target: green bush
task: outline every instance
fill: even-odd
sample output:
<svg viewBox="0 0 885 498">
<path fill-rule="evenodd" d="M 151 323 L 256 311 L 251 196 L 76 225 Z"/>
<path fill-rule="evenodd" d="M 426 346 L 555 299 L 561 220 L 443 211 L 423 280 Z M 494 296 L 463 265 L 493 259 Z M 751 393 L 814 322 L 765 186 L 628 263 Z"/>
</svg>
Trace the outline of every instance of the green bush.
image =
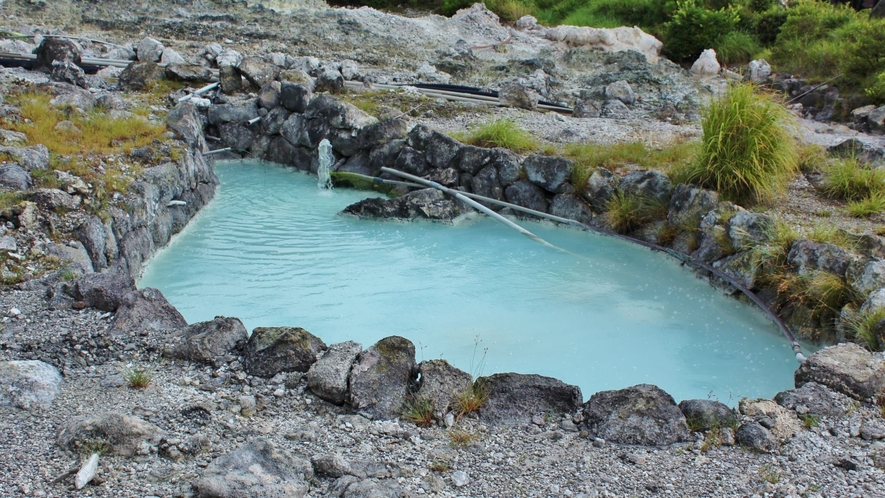
<svg viewBox="0 0 885 498">
<path fill-rule="evenodd" d="M 741 203 L 749 204 L 767 201 L 784 190 L 786 183 L 797 168 L 797 147 L 787 128 L 792 122 L 792 117 L 786 109 L 765 95 L 756 93 L 751 84 L 736 84 L 731 87 L 723 97 L 714 101 L 704 110 L 702 122 L 703 137 L 699 160 L 687 166 L 680 176 L 690 182 L 719 191 L 725 198 Z"/>
<path fill-rule="evenodd" d="M 848 48 L 843 39 L 839 36 L 840 28 L 847 25 L 857 18 L 858 14 L 848 6 L 831 4 L 814 0 L 802 0 L 795 6 L 787 10 L 787 18 L 781 28 L 772 51 L 772 62 L 784 72 L 799 73 L 807 77 L 823 79 L 835 76 Z"/>
<path fill-rule="evenodd" d="M 753 35 L 740 31 L 733 31 L 722 36 L 714 47 L 716 51 L 718 62 L 726 64 L 732 64 L 749 62 L 761 49 L 761 45 Z"/>
<path fill-rule="evenodd" d="M 885 195 L 885 170 L 879 169 L 866 168 L 855 158 L 843 158 L 832 163 L 827 170 L 821 189 L 822 193 L 832 198 L 853 202 L 869 198 L 875 195 Z"/>
<path fill-rule="evenodd" d="M 664 49 L 677 62 L 691 61 L 697 58 L 703 50 L 715 47 L 723 36 L 735 30 L 740 18 L 736 10 L 732 8 L 727 8 L 713 11 L 705 9 L 697 0 L 679 0 L 677 9 L 669 22 L 665 23 L 663 29 Z"/>
<path fill-rule="evenodd" d="M 865 91 L 866 95 L 876 104 L 881 104 L 885 103 L 885 71 L 880 72 L 873 83 L 873 84 L 866 88 Z"/>
</svg>

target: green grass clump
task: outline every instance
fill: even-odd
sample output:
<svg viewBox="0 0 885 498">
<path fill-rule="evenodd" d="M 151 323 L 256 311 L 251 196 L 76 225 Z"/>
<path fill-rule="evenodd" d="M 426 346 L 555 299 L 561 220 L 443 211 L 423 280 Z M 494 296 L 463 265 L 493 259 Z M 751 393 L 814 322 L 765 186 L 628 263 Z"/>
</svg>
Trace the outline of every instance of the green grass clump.
<svg viewBox="0 0 885 498">
<path fill-rule="evenodd" d="M 885 194 L 879 193 L 858 201 L 849 202 L 846 207 L 846 211 L 850 216 L 860 218 L 867 218 L 882 213 L 885 209 Z"/>
<path fill-rule="evenodd" d="M 135 389 L 143 389 L 147 387 L 152 383 L 154 375 L 150 369 L 138 366 L 128 366 L 123 368 L 122 375 L 129 387 Z"/>
<path fill-rule="evenodd" d="M 0 191 L 0 212 L 1 212 L 18 204 L 25 199 L 25 195 L 21 192 L 16 192 Z"/>
<path fill-rule="evenodd" d="M 408 396 L 403 402 L 400 412 L 401 416 L 406 420 L 413 423 L 418 426 L 423 427 L 429 427 L 433 422 L 434 400 L 424 397 Z"/>
<path fill-rule="evenodd" d="M 874 311 L 861 314 L 856 318 L 849 321 L 849 325 L 854 332 L 854 340 L 864 345 L 872 351 L 881 351 L 885 350 L 885 336 L 876 333 L 876 325 L 883 320 L 885 320 L 885 309 L 880 308 Z"/>
<path fill-rule="evenodd" d="M 487 385 L 479 380 L 476 380 L 466 389 L 456 394 L 455 398 L 457 418 L 460 418 L 471 413 L 478 411 L 485 403 L 489 397 L 488 389 Z"/>
<path fill-rule="evenodd" d="M 499 119 L 481 125 L 462 134 L 455 134 L 455 137 L 465 143 L 481 147 L 499 147 L 522 153 L 533 151 L 540 148 L 538 141 L 528 132 L 524 130 L 511 120 L 505 119 Z"/>
<path fill-rule="evenodd" d="M 590 143 L 566 145 L 562 154 L 574 161 L 575 165 L 572 175 L 572 182 L 578 189 L 582 188 L 591 175 L 593 171 L 600 167 L 615 171 L 629 165 L 634 165 L 644 169 L 654 169 L 669 172 L 681 164 L 692 161 L 696 157 L 698 146 L 697 142 L 681 142 L 659 148 L 653 148 L 640 141 L 609 144 L 602 144 Z"/>
<path fill-rule="evenodd" d="M 714 46 L 717 55 L 717 59 L 720 63 L 727 64 L 735 64 L 748 62 L 761 50 L 761 46 L 756 37 L 748 33 L 741 31 L 732 31 L 720 37 Z"/>
<path fill-rule="evenodd" d="M 618 233 L 626 233 L 654 220 L 664 219 L 667 213 L 668 202 L 649 197 L 628 195 L 618 191 L 607 203 L 605 217 L 611 229 Z"/>
<path fill-rule="evenodd" d="M 737 84 L 732 86 L 722 98 L 713 101 L 704 112 L 702 123 L 703 137 L 699 160 L 683 168 L 679 176 L 692 183 L 716 190 L 727 199 L 746 205 L 769 201 L 784 190 L 789 179 L 797 169 L 797 154 L 795 142 L 787 129 L 794 121 L 787 110 L 764 95 L 757 93 L 751 84 Z"/>
<path fill-rule="evenodd" d="M 867 198 L 872 195 L 885 193 L 885 170 L 879 169 L 866 168 L 855 158 L 850 157 L 837 160 L 826 170 L 826 175 L 820 191 L 831 198 L 849 201 L 857 201 Z"/>
</svg>

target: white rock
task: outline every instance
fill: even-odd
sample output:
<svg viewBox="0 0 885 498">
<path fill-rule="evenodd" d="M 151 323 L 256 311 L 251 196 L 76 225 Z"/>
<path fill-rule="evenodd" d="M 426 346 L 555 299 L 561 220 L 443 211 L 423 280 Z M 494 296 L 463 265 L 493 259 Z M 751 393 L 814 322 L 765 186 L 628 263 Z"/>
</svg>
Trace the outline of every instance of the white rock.
<svg viewBox="0 0 885 498">
<path fill-rule="evenodd" d="M 81 468 L 77 474 L 76 474 L 74 483 L 77 490 L 81 489 L 93 479 L 97 470 L 99 458 L 99 454 L 94 453 Z"/>
<path fill-rule="evenodd" d="M 563 42 L 571 46 L 590 46 L 610 52 L 629 50 L 638 51 L 644 55 L 649 63 L 656 64 L 659 59 L 662 42 L 637 27 L 621 27 L 608 29 L 571 26 L 564 25 L 549 29 L 544 33 L 544 37 L 550 40 Z"/>
<path fill-rule="evenodd" d="M 352 60 L 348 59 L 341 62 L 340 67 L 340 71 L 345 80 L 352 80 L 359 76 L 359 68 L 357 63 Z"/>
<path fill-rule="evenodd" d="M 158 62 L 160 59 L 165 48 L 161 42 L 152 38 L 148 37 L 140 41 L 136 46 L 136 51 L 139 62 Z"/>
<path fill-rule="evenodd" d="M 522 17 L 516 21 L 515 26 L 518 30 L 524 31 L 538 29 L 539 27 L 537 19 L 535 17 L 528 15 Z"/>
<path fill-rule="evenodd" d="M 469 475 L 464 471 L 459 470 L 453 472 L 451 477 L 453 484 L 457 487 L 463 487 L 469 483 Z"/>
<path fill-rule="evenodd" d="M 15 252 L 17 249 L 17 244 L 15 239 L 11 236 L 6 236 L 0 237 L 0 251 Z"/>
<path fill-rule="evenodd" d="M 768 62 L 764 59 L 758 59 L 750 62 L 748 66 L 748 72 L 747 77 L 750 81 L 757 82 L 765 81 L 771 73 L 771 68 Z"/>
<path fill-rule="evenodd" d="M 703 51 L 700 56 L 691 67 L 690 71 L 694 76 L 703 78 L 705 77 L 718 75 L 721 67 L 717 60 L 715 50 L 711 49 L 708 49 Z"/>
<path fill-rule="evenodd" d="M 62 377 L 55 367 L 44 362 L 33 360 L 13 361 L 0 362 L 0 406 L 13 406 L 25 409 L 40 408 L 48 408 L 60 391 Z M 14 307 L 12 311 L 18 311 Z"/>
<path fill-rule="evenodd" d="M 161 64 L 180 64 L 185 62 L 184 58 L 174 50 L 170 48 L 165 48 L 162 53 L 160 60 Z"/>
<path fill-rule="evenodd" d="M 218 67 L 235 66 L 239 65 L 243 58 L 242 54 L 232 49 L 224 48 L 217 56 L 215 60 Z"/>
</svg>

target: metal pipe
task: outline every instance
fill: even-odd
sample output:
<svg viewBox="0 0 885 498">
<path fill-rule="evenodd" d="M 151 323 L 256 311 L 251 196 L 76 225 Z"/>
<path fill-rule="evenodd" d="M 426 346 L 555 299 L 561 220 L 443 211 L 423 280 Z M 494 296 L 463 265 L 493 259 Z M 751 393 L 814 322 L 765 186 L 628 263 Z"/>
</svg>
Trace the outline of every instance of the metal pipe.
<svg viewBox="0 0 885 498">
<path fill-rule="evenodd" d="M 263 117 L 259 116 L 246 121 L 250 125 L 252 125 L 260 121 L 262 118 Z"/>
<path fill-rule="evenodd" d="M 382 167 L 381 170 L 383 171 L 441 191 L 446 194 L 452 196 L 470 206 L 500 222 L 537 242 L 552 248 L 556 247 L 513 222 L 505 218 L 499 214 L 454 190 L 450 189 L 432 181 L 426 180 L 422 178 L 387 167 Z"/>
<path fill-rule="evenodd" d="M 201 95 L 219 86 L 219 82 L 215 82 L 205 86 L 197 90 L 190 94 L 179 99 L 178 102 L 181 103 L 185 102 L 191 99 L 195 96 Z"/>
</svg>

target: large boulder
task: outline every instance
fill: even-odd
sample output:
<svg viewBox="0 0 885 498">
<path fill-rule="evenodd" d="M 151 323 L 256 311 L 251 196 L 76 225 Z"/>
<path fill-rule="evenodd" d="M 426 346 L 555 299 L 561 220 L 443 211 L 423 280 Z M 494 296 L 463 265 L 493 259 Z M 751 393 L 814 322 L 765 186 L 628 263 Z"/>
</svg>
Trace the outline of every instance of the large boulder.
<svg viewBox="0 0 885 498">
<path fill-rule="evenodd" d="M 155 63 L 160 61 L 165 48 L 163 44 L 154 38 L 146 37 L 137 43 L 135 47 L 134 46 L 139 62 L 150 62 Z"/>
<path fill-rule="evenodd" d="M 669 222 L 674 225 L 681 227 L 696 228 L 700 222 L 701 218 L 717 206 L 718 200 L 718 195 L 716 192 L 691 186 L 686 184 L 679 184 L 674 190 L 669 205 L 669 209 L 667 217 Z"/>
<path fill-rule="evenodd" d="M 620 189 L 628 196 L 646 197 L 661 201 L 665 201 L 669 199 L 673 190 L 672 184 L 669 178 L 665 174 L 655 171 L 638 171 L 630 173 L 621 179 L 620 184 Z"/>
<path fill-rule="evenodd" d="M 543 188 L 550 193 L 557 193 L 561 192 L 564 186 L 570 179 L 572 170 L 574 165 L 570 160 L 559 157 L 533 155 L 525 159 L 523 166 L 529 181 Z"/>
<path fill-rule="evenodd" d="M 279 73 L 279 67 L 265 61 L 259 57 L 252 56 L 244 58 L 237 67 L 242 75 L 256 88 L 260 88 L 275 79 Z"/>
<path fill-rule="evenodd" d="M 693 400 L 684 400 L 679 403 L 679 408 L 682 412 L 690 429 L 695 430 L 709 430 L 715 428 L 721 428 L 733 426 L 737 421 L 737 414 L 730 408 L 726 405 L 718 401 L 712 400 L 695 399 Z"/>
<path fill-rule="evenodd" d="M 280 104 L 287 110 L 291 112 L 304 113 L 312 97 L 312 92 L 309 86 L 301 84 L 286 81 L 282 81 L 280 89 Z"/>
<path fill-rule="evenodd" d="M 748 249 L 767 240 L 769 231 L 775 222 L 769 215 L 761 213 L 755 213 L 742 210 L 732 216 L 728 221 L 728 236 L 732 241 L 733 247 L 737 250 L 741 250 Z"/>
<path fill-rule="evenodd" d="M 556 379 L 533 374 L 501 373 L 477 379 L 477 383 L 489 398 L 482 406 L 479 411 L 480 420 L 491 424 L 512 425 L 520 425 L 531 421 L 532 417 L 536 415 L 556 414 L 570 416 L 577 412 L 583 400 L 579 387 L 566 384 Z"/>
<path fill-rule="evenodd" d="M 76 228 L 75 234 L 79 241 L 82 243 L 90 258 L 95 271 L 99 271 L 107 267 L 108 262 L 106 252 L 108 234 L 105 229 L 105 226 L 101 219 L 93 215 L 87 217 L 85 221 Z"/>
<path fill-rule="evenodd" d="M 242 123 L 250 120 L 258 115 L 258 107 L 255 99 L 248 99 L 226 104 L 215 105 L 209 108 L 207 116 L 209 124 L 218 125 L 224 123 L 237 122 Z"/>
<path fill-rule="evenodd" d="M 155 449 L 164 434 L 161 429 L 139 418 L 128 416 L 116 412 L 95 416 L 77 418 L 67 423 L 59 435 L 57 441 L 60 447 L 76 453 L 81 453 L 85 451 L 104 452 L 113 455 L 125 456 L 146 455 L 151 452 L 151 448 Z"/>
<path fill-rule="evenodd" d="M 661 446 L 688 440 L 689 433 L 685 417 L 671 396 L 656 386 L 645 383 L 625 389 L 599 392 L 593 395 L 583 408 L 585 423 L 590 432 L 602 438 L 616 443 Z"/>
<path fill-rule="evenodd" d="M 823 385 L 813 382 L 808 382 L 799 388 L 785 391 L 779 393 L 774 397 L 774 401 L 780 405 L 795 412 L 800 415 L 807 415 L 820 417 L 827 416 L 831 416 L 840 413 L 839 409 L 836 405 L 832 392 Z"/>
<path fill-rule="evenodd" d="M 166 124 L 168 128 L 175 132 L 178 137 L 188 143 L 195 144 L 200 151 L 205 150 L 205 141 L 203 133 L 203 123 L 199 112 L 196 107 L 192 102 L 189 101 L 178 105 L 169 112 L 166 117 Z"/>
<path fill-rule="evenodd" d="M 586 225 L 591 224 L 593 216 L 590 206 L 576 194 L 558 194 L 553 199 L 549 208 L 550 214 L 568 219 L 577 221 Z"/>
<path fill-rule="evenodd" d="M 847 276 L 852 286 L 863 294 L 867 295 L 881 288 L 885 287 L 885 260 L 881 259 L 873 259 L 873 260 L 858 262 L 849 266 Z"/>
<path fill-rule="evenodd" d="M 450 365 L 445 359 L 435 359 L 421 362 L 418 367 L 421 377 L 421 384 L 416 394 L 416 398 L 432 400 L 434 406 L 433 411 L 434 418 L 438 420 L 444 420 L 445 414 L 454 409 L 458 395 L 466 392 L 472 386 L 472 378 L 470 374 Z"/>
<path fill-rule="evenodd" d="M 182 63 L 173 63 L 166 66 L 165 71 L 165 75 L 168 79 L 190 83 L 206 83 L 211 82 L 214 77 L 210 68 L 206 65 Z"/>
<path fill-rule="evenodd" d="M 77 42 L 66 38 L 50 37 L 45 37 L 35 51 L 36 59 L 35 70 L 50 71 L 54 62 L 70 62 L 77 65 L 81 65 L 82 48 Z"/>
<path fill-rule="evenodd" d="M 405 139 L 408 131 L 407 123 L 404 119 L 398 118 L 393 118 L 377 122 L 364 127 L 360 130 L 358 136 L 360 149 L 369 149 L 377 147 L 392 141 Z"/>
<path fill-rule="evenodd" d="M 342 213 L 351 214 L 366 219 L 399 219 L 408 220 L 423 219 L 439 221 L 451 221 L 465 212 L 465 207 L 458 201 L 450 198 L 437 189 L 429 188 L 411 192 L 395 199 L 371 198 L 360 201 L 345 208 Z"/>
<path fill-rule="evenodd" d="M 833 244 L 815 242 L 810 240 L 800 240 L 793 243 L 787 255 L 787 261 L 796 268 L 799 275 L 806 275 L 815 271 L 826 271 L 841 276 L 845 276 L 847 270 L 853 259 L 852 255 L 845 250 Z"/>
<path fill-rule="evenodd" d="M 397 336 L 392 336 L 383 339 L 360 354 L 351 371 L 350 378 L 350 392 L 349 401 L 354 410 L 368 418 L 381 419 L 392 419 L 397 417 L 407 394 L 416 377 L 415 350 L 414 345 L 407 339 Z"/>
<path fill-rule="evenodd" d="M 593 172 L 585 183 L 582 195 L 583 198 L 590 203 L 591 207 L 598 212 L 602 212 L 606 211 L 607 204 L 615 195 L 619 186 L 619 179 L 614 173 L 607 169 L 600 167 Z"/>
<path fill-rule="evenodd" d="M 313 472 L 310 462 L 293 455 L 269 441 L 257 440 L 246 444 L 227 454 L 214 459 L 193 486 L 196 498 L 237 498 L 244 497 L 289 498 L 300 498 L 306 496 L 309 489 L 306 481 L 313 478 Z"/>
<path fill-rule="evenodd" d="M 118 83 L 121 90 L 134 91 L 139 91 L 144 90 L 154 83 L 160 80 L 164 77 L 164 70 L 156 62 L 135 62 L 128 65 L 119 76 Z"/>
<path fill-rule="evenodd" d="M 424 147 L 426 158 L 429 164 L 435 168 L 446 168 L 454 164 L 455 160 L 458 156 L 461 148 L 463 145 L 459 142 L 443 134 L 436 131 L 432 131 L 426 140 Z"/>
<path fill-rule="evenodd" d="M 351 341 L 331 345 L 311 366 L 306 375 L 309 390 L 322 399 L 340 405 L 346 402 L 348 397 L 348 381 L 352 365 L 362 350 L 362 346 L 358 343 Z"/>
<path fill-rule="evenodd" d="M 12 406 L 24 409 L 48 409 L 60 391 L 62 378 L 58 370 L 53 366 L 41 361 L 30 360 L 22 361 L 0 361 L 0 406 Z"/>
<path fill-rule="evenodd" d="M 825 386 L 834 391 L 839 392 L 859 400 L 869 400 L 881 394 L 885 388 L 885 360 L 881 356 L 873 355 L 857 344 L 849 343 L 844 343 L 822 349 L 809 357 L 800 365 L 795 374 L 795 381 L 796 387 L 801 387 L 807 383 L 814 382 Z"/>
<path fill-rule="evenodd" d="M 145 288 L 140 290 L 132 291 L 124 295 L 108 330 L 111 334 L 120 335 L 148 335 L 166 332 L 187 326 L 187 322 L 177 309 L 169 303 L 159 289 Z"/>
<path fill-rule="evenodd" d="M 80 276 L 73 284 L 68 292 L 76 300 L 84 301 L 86 305 L 104 311 L 115 312 L 123 302 L 126 295 L 136 290 L 134 281 L 129 275 L 118 272 L 107 272 L 103 273 L 91 273 Z"/>
<path fill-rule="evenodd" d="M 224 358 L 237 348 L 239 344 L 248 340 L 248 334 L 243 324 L 239 319 L 219 316 L 210 321 L 195 323 L 166 335 L 165 354 L 171 357 L 218 366 L 223 362 Z"/>
<path fill-rule="evenodd" d="M 243 351 L 243 362 L 245 370 L 252 375 L 270 378 L 281 372 L 307 372 L 312 364 L 317 360 L 317 355 L 328 347 L 323 341 L 306 330 L 299 327 L 260 327 L 254 329 Z"/>
<path fill-rule="evenodd" d="M 29 172 L 17 164 L 13 163 L 7 163 L 5 164 L 0 164 L 0 187 L 4 187 L 11 190 L 26 190 L 32 185 L 33 180 Z"/>
</svg>

